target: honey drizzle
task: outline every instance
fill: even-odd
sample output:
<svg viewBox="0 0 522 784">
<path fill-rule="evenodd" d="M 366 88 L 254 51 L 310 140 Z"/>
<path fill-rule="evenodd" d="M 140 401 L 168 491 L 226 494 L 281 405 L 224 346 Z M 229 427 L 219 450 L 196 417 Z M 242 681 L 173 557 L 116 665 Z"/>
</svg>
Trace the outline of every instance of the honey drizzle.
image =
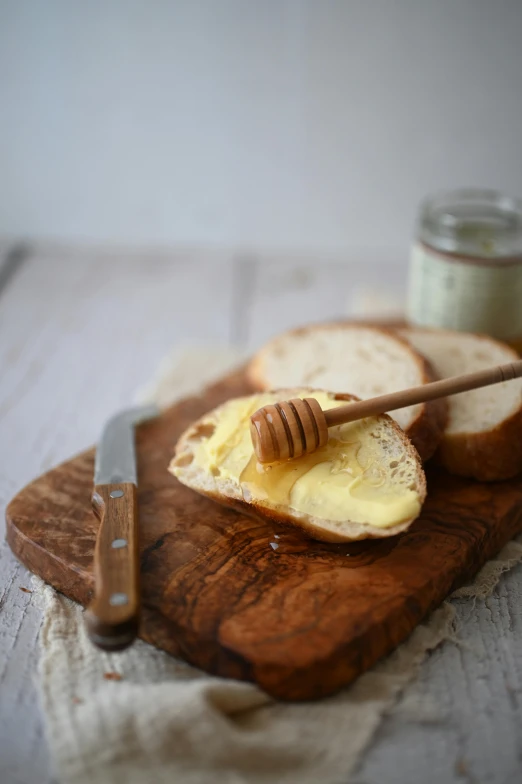
<svg viewBox="0 0 522 784">
<path fill-rule="evenodd" d="M 259 498 L 265 498 L 275 505 L 289 505 L 291 492 L 296 482 L 318 464 L 328 462 L 332 463 L 332 473 L 338 473 L 344 470 L 349 474 L 347 468 L 357 462 L 356 453 L 361 443 L 357 442 L 345 442 L 331 437 L 327 444 L 310 454 L 296 459 L 268 465 L 258 463 L 254 453 L 240 475 L 240 482 L 244 497 L 249 485 L 255 487 L 255 496 Z M 350 475 L 349 485 L 356 479 L 355 475 Z M 359 473 L 364 473 L 359 466 Z"/>
</svg>

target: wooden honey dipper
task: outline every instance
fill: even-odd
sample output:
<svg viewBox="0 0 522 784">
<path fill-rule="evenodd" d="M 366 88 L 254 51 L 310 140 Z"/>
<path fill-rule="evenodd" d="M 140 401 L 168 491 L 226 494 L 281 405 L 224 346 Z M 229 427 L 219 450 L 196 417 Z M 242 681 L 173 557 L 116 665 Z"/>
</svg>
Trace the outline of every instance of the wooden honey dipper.
<svg viewBox="0 0 522 784">
<path fill-rule="evenodd" d="M 440 380 L 427 384 L 330 409 L 323 411 L 315 398 L 295 399 L 265 406 L 254 413 L 251 417 L 250 430 L 255 453 L 260 463 L 270 463 L 289 460 L 314 451 L 328 442 L 328 428 L 409 406 L 522 377 L 522 359 L 516 362 L 472 373 Z"/>
</svg>

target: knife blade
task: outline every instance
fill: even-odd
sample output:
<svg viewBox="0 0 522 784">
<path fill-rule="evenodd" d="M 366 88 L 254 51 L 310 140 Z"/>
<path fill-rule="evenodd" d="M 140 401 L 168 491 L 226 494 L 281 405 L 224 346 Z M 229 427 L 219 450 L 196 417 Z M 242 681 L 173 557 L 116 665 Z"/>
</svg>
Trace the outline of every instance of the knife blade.
<svg viewBox="0 0 522 784">
<path fill-rule="evenodd" d="M 94 596 L 85 613 L 86 626 L 89 638 L 96 646 L 109 651 L 122 650 L 132 643 L 137 634 L 140 614 L 137 488 L 137 472 L 135 448 L 135 427 L 140 423 L 156 416 L 159 412 L 155 405 L 148 405 L 123 411 L 112 418 L 105 425 L 95 456 L 94 488 L 92 500 L 94 511 L 100 521 L 94 553 Z"/>
</svg>

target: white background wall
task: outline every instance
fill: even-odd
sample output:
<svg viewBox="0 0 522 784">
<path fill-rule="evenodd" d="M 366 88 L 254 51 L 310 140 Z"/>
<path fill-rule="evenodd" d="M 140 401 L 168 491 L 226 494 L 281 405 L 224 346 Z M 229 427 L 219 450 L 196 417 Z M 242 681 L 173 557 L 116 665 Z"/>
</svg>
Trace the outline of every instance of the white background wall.
<svg viewBox="0 0 522 784">
<path fill-rule="evenodd" d="M 0 0 L 0 234 L 145 244 L 196 244 L 354 252 L 360 249 L 406 248 L 419 198 L 435 189 L 465 185 L 493 186 L 522 196 L 522 0 L 174 0 L 162 2 L 151 0 Z"/>
</svg>

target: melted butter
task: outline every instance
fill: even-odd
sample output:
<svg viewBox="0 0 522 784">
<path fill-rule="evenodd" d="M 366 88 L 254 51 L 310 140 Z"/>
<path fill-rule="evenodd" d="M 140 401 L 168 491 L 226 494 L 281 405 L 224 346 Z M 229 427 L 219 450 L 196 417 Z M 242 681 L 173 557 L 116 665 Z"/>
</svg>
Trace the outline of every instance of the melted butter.
<svg viewBox="0 0 522 784">
<path fill-rule="evenodd" d="M 286 508 L 341 524 L 347 520 L 385 528 L 415 517 L 420 513 L 420 503 L 417 493 L 398 484 L 382 464 L 378 443 L 370 435 L 375 420 L 370 418 L 331 429 L 329 442 L 320 450 L 292 461 L 264 466 L 258 464 L 253 451 L 249 429 L 249 418 L 258 408 L 279 399 L 273 392 L 230 401 L 222 407 L 219 419 L 211 436 L 201 440 L 194 453 L 195 463 L 213 474 L 239 483 L 245 500 L 256 500 L 275 508 Z M 336 401 L 327 393 L 305 390 L 300 397 L 314 396 L 324 410 L 346 402 Z"/>
<path fill-rule="evenodd" d="M 316 466 L 328 462 L 332 476 L 345 470 L 349 475 L 353 475 L 354 469 L 350 465 L 359 447 L 359 441 L 344 445 L 341 441 L 331 438 L 326 446 L 300 458 L 295 460 L 267 465 L 259 464 L 254 453 L 240 475 L 240 484 L 252 489 L 253 495 L 258 498 L 268 499 L 276 505 L 288 505 L 291 499 L 292 491 L 296 483 Z M 349 456 L 349 451 L 353 452 L 351 462 Z M 334 458 L 334 451 L 341 447 Z"/>
</svg>

